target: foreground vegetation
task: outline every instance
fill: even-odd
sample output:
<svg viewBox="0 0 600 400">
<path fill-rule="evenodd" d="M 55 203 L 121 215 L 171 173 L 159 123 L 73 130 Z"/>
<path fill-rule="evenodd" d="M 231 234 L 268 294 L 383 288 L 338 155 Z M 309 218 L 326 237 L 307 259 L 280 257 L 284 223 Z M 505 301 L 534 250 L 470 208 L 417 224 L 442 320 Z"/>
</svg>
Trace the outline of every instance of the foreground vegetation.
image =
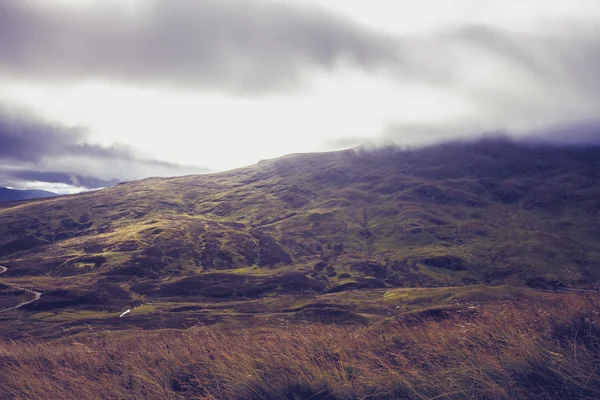
<svg viewBox="0 0 600 400">
<path fill-rule="evenodd" d="M 51 342 L 32 344 L 22 342 L 0 343 L 0 397 L 8 399 L 45 399 L 49 398 L 98 399 L 175 399 L 188 398 L 211 399 L 581 399 L 600 399 L 600 299 L 595 295 L 566 294 L 560 293 L 533 300 L 498 301 L 451 315 L 431 314 L 418 318 L 391 318 L 372 325 L 335 326 L 316 323 L 302 324 L 277 323 L 245 329 L 206 327 L 199 326 L 185 330 L 89 333 Z"/>
</svg>

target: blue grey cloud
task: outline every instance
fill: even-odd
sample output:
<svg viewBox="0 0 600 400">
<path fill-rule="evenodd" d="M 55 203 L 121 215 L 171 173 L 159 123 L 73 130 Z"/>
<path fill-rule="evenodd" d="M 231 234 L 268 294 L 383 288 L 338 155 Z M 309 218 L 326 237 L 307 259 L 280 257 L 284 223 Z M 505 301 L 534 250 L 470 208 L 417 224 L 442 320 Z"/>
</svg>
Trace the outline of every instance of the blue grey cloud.
<svg viewBox="0 0 600 400">
<path fill-rule="evenodd" d="M 159 160 L 154 160 L 138 156 L 134 150 L 117 144 L 107 147 L 88 142 L 84 129 L 67 127 L 60 124 L 45 121 L 31 113 L 0 107 L 0 186 L 19 186 L 19 182 L 34 181 L 65 184 L 89 188 L 96 188 L 109 186 L 123 180 L 139 179 L 154 175 L 178 175 L 210 172 L 205 168 L 184 166 Z M 63 162 L 66 157 L 72 162 Z"/>
<path fill-rule="evenodd" d="M 331 69 L 342 62 L 367 70 L 391 63 L 399 58 L 397 44 L 394 40 L 362 28 L 337 16 L 319 10 L 260 0 L 237 1 L 233 0 L 147 0 L 131 14 L 122 7 L 104 4 L 80 8 L 37 5 L 19 0 L 5 0 L 0 5 L 0 73 L 16 76 L 38 76 L 43 78 L 76 79 L 92 77 L 122 80 L 129 83 L 177 85 L 187 87 L 218 87 L 241 91 L 258 91 L 291 86 L 301 79 L 305 68 Z"/>
</svg>

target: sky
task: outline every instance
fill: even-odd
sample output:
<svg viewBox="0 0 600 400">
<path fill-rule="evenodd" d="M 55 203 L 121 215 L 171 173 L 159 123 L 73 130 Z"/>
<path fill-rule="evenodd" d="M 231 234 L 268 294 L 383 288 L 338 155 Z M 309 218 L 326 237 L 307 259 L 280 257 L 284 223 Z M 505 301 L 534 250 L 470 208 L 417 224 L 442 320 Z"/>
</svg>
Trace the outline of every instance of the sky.
<svg viewBox="0 0 600 400">
<path fill-rule="evenodd" d="M 341 150 L 365 144 L 418 145 L 501 133 L 516 137 L 532 137 L 561 142 L 600 143 L 600 0 L 585 0 L 193 0 L 0 0 L 0 186 L 43 189 L 66 193 L 109 186 L 118 182 L 154 176 L 171 176 L 222 171 L 293 153 Z"/>
</svg>

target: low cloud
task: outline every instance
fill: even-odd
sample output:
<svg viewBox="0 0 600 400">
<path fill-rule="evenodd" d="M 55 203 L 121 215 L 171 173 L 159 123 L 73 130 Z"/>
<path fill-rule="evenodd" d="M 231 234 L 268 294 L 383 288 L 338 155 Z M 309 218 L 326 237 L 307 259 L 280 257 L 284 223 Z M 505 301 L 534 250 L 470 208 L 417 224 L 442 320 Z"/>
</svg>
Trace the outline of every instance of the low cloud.
<svg viewBox="0 0 600 400">
<path fill-rule="evenodd" d="M 595 26 L 568 26 L 534 33 L 514 32 L 483 26 L 469 26 L 420 39 L 406 40 L 404 50 L 412 65 L 409 70 L 419 72 L 411 78 L 459 104 L 461 111 L 442 117 L 444 107 L 432 108 L 430 115 L 420 120 L 401 110 L 397 121 L 389 121 L 378 133 L 357 137 L 343 138 L 325 143 L 325 148 L 338 149 L 362 144 L 379 145 L 418 145 L 450 140 L 503 134 L 516 138 L 530 138 L 558 143 L 595 144 L 600 143 L 600 29 Z M 456 105 L 448 99 L 448 108 Z"/>
<path fill-rule="evenodd" d="M 123 180 L 141 179 L 150 176 L 169 176 L 210 172 L 205 168 L 189 167 L 167 162 L 140 157 L 130 148 L 117 145 L 106 147 L 87 142 L 85 131 L 80 128 L 71 128 L 45 121 L 29 113 L 0 107 L 0 186 L 23 187 L 31 187 L 33 182 L 37 182 L 39 186 L 49 187 L 47 184 L 66 185 L 74 188 L 91 189 L 111 186 Z"/>
<path fill-rule="evenodd" d="M 466 124 L 414 125 L 407 124 L 403 125 L 390 126 L 380 140 L 374 144 L 427 145 L 438 142 L 445 142 L 454 140 L 473 139 L 483 138 L 488 136 L 495 137 L 507 137 L 520 140 L 552 144 L 581 145 L 600 145 L 600 119 L 598 120 L 587 120 L 566 122 L 544 126 L 540 128 L 519 130 L 495 129 L 487 129 L 483 126 Z"/>
<path fill-rule="evenodd" d="M 336 150 L 361 147 L 370 148 L 393 146 L 397 145 L 402 146 L 417 147 L 453 141 L 474 140 L 483 139 L 487 137 L 498 138 L 506 138 L 533 143 L 549 144 L 551 145 L 600 146 L 600 119 L 596 119 L 572 121 L 553 124 L 534 129 L 513 130 L 503 129 L 493 129 L 493 125 L 488 126 L 470 123 L 410 124 L 401 124 L 391 125 L 380 135 L 376 137 L 360 137 L 344 138 L 327 142 L 324 147 L 329 150 Z"/>
</svg>

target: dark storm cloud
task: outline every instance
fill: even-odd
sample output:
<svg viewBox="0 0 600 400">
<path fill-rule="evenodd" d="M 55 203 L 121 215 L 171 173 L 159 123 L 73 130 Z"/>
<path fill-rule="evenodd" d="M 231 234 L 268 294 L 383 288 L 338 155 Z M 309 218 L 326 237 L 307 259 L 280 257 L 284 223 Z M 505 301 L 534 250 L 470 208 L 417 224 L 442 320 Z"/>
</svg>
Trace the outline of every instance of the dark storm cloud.
<svg viewBox="0 0 600 400">
<path fill-rule="evenodd" d="M 0 107 L 0 186 L 18 186 L 19 182 L 43 182 L 65 184 L 81 187 L 92 188 L 111 186 L 122 180 L 138 179 L 154 175 L 176 175 L 209 172 L 209 169 L 188 167 L 172 163 L 140 157 L 130 148 L 117 145 L 106 147 L 89 143 L 83 129 L 65 127 L 59 124 L 47 122 L 29 113 Z"/>
<path fill-rule="evenodd" d="M 60 124 L 45 121 L 32 114 L 21 110 L 9 109 L 0 107 L 0 158 L 20 160 L 30 162 L 40 162 L 44 157 L 65 156 L 79 156 L 114 159 L 135 159 L 132 150 L 123 146 L 113 146 L 107 147 L 86 143 L 84 129 L 78 128 L 66 127 Z"/>
<path fill-rule="evenodd" d="M 45 157 L 62 156 L 69 155 L 110 158 L 132 158 L 133 156 L 128 149 L 117 147 L 105 147 L 84 143 L 85 135 L 82 129 L 63 126 L 57 123 L 48 122 L 38 118 L 30 113 L 19 110 L 11 110 L 0 107 L 0 159 L 11 159 L 32 162 L 39 162 Z"/>
<path fill-rule="evenodd" d="M 10 111 L 0 107 L 0 159 L 9 159 L 20 160 L 30 162 L 38 162 L 46 155 L 58 154 L 62 152 L 67 148 L 77 143 L 81 135 L 76 130 L 62 127 L 30 117 L 25 113 L 17 111 Z"/>
<path fill-rule="evenodd" d="M 331 69 L 342 61 L 366 69 L 397 62 L 398 46 L 393 40 L 369 31 L 324 11 L 261 0 L 236 1 L 232 0 L 148 0 L 129 13 L 125 8 L 107 4 L 75 8 L 54 6 L 14 0 L 0 2 L 0 72 L 16 76 L 70 79 L 94 77 L 122 80 L 132 83 L 163 83 L 187 86 L 210 86 L 241 90 L 263 90 L 294 85 L 301 77 L 306 68 Z"/>
</svg>

